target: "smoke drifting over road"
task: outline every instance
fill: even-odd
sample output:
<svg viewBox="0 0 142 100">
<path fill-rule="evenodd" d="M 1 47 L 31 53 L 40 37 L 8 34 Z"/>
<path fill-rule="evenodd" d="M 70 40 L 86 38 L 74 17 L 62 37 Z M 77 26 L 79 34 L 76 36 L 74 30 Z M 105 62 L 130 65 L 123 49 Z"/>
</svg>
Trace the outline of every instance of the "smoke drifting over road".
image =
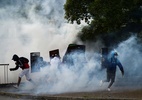
<svg viewBox="0 0 142 100">
<path fill-rule="evenodd" d="M 81 28 L 82 27 L 75 24 L 68 24 L 64 18 L 64 13 L 63 6 L 65 2 L 65 0 L 1 0 L 0 3 L 0 32 L 0 48 L 1 46 L 0 53 L 1 57 L 0 58 L 0 63 L 8 63 L 11 65 L 8 67 L 15 67 L 14 63 L 11 59 L 14 53 L 20 56 L 24 56 L 30 59 L 30 52 L 40 52 L 42 57 L 47 61 L 48 59 L 49 61 L 49 51 L 55 49 L 59 48 L 60 49 L 60 53 L 61 57 L 64 54 L 65 50 L 69 43 L 72 43 L 75 39 L 76 41 L 76 35 Z M 14 76 L 13 78 L 9 78 L 9 82 L 13 82 Z M 12 73 L 8 73 L 11 75 L 8 76 L 12 76 Z"/>
<path fill-rule="evenodd" d="M 142 60 L 142 55 L 141 57 L 142 52 L 142 48 L 140 44 L 139 45 L 138 40 L 136 36 L 131 36 L 129 39 L 119 44 L 119 45 L 116 49 L 120 54 L 119 53 L 119 58 L 124 66 L 125 74 L 124 78 L 125 84 L 125 85 L 130 87 L 133 88 L 137 88 L 135 87 L 140 86 L 141 88 L 142 82 L 141 80 L 142 76 L 142 72 L 141 74 L 142 66 L 141 68 L 142 63 L 141 58 Z"/>
<path fill-rule="evenodd" d="M 50 50 L 59 48 L 60 50 L 61 57 L 63 56 L 68 45 L 77 39 L 76 36 L 82 27 L 75 24 L 71 25 L 72 24 L 67 24 L 64 18 L 64 14 L 63 5 L 66 0 L 2 0 L 0 4 L 0 25 L 1 23 L 0 30 L 1 30 L 0 35 L 0 56 L 1 54 L 0 61 L 2 63 L 10 63 L 10 68 L 15 66 L 13 62 L 11 62 L 11 58 L 15 53 L 21 56 L 29 57 L 30 52 L 37 51 L 41 52 L 41 56 L 47 61 L 49 57 L 48 53 Z M 32 74 L 32 77 L 38 85 L 34 88 L 36 93 L 56 93 L 67 92 L 88 91 L 92 91 L 99 90 L 107 87 L 99 87 L 99 81 L 105 78 L 105 71 L 100 71 L 100 53 L 93 53 L 86 51 L 87 57 L 89 54 L 89 59 L 84 63 L 79 63 L 77 59 L 74 59 L 76 63 L 75 66 L 68 67 L 68 65 L 62 65 L 57 67 L 56 64 L 51 66 L 46 67 L 41 69 L 41 72 L 36 73 Z M 141 54 L 140 47 L 137 43 L 137 39 L 134 35 L 127 40 L 119 44 L 117 48 L 114 48 L 118 51 L 119 57 L 120 62 L 121 60 L 123 67 L 124 65 L 125 75 L 122 79 L 118 70 L 117 72 L 118 74 L 116 78 L 116 84 L 120 85 L 124 87 L 127 86 L 130 81 L 134 81 L 132 85 L 134 86 L 140 84 L 140 79 L 142 75 L 140 71 L 142 70 Z M 28 83 L 23 89 L 27 89 L 31 88 Z M 11 82 L 13 78 L 9 77 Z M 75 54 L 71 56 L 79 56 Z M 13 76 L 13 72 L 9 75 Z M 100 42 L 96 44 L 101 44 Z M 17 75 L 16 80 L 17 82 Z"/>
<path fill-rule="evenodd" d="M 92 57 L 88 60 L 85 63 L 83 59 L 82 58 L 84 57 L 80 57 L 79 60 L 75 57 L 79 57 L 80 56 L 76 53 L 69 57 L 71 57 L 74 59 L 75 65 L 69 67 L 69 65 L 62 64 L 59 66 L 58 67 L 56 62 L 53 63 L 53 65 L 45 67 L 40 70 L 42 71 L 38 73 L 37 72 L 35 76 L 37 76 L 36 78 L 34 77 L 35 80 L 38 85 L 36 86 L 35 91 L 36 89 L 35 93 L 56 93 L 73 92 L 92 91 L 94 91 L 103 90 L 107 88 L 107 83 L 100 87 L 100 80 L 105 79 L 106 77 L 106 75 L 105 70 L 100 70 L 101 66 L 100 65 L 100 54 L 98 53 L 92 53 Z M 125 74 L 123 78 L 120 71 L 117 69 L 116 82 L 115 82 L 113 87 L 111 87 L 115 89 L 133 89 L 142 88 L 141 85 L 142 84 L 141 77 L 142 79 L 141 69 L 142 69 L 140 65 L 142 64 L 141 60 L 142 58 L 140 54 L 141 54 L 140 48 L 141 48 L 139 44 L 137 44 L 137 37 L 133 36 L 128 39 L 129 40 L 124 41 L 118 45 L 118 47 L 114 49 L 118 52 L 118 58 L 124 67 Z M 28 85 L 23 88 L 29 88 L 29 86 Z"/>
</svg>

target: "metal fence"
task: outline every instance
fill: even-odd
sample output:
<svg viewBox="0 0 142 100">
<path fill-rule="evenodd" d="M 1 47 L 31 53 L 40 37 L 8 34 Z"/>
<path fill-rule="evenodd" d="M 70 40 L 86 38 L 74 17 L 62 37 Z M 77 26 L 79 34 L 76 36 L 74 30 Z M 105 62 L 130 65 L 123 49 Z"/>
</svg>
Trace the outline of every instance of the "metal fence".
<svg viewBox="0 0 142 100">
<path fill-rule="evenodd" d="M 9 64 L 0 64 L 0 84 L 4 84 L 8 83 L 8 68 Z"/>
</svg>

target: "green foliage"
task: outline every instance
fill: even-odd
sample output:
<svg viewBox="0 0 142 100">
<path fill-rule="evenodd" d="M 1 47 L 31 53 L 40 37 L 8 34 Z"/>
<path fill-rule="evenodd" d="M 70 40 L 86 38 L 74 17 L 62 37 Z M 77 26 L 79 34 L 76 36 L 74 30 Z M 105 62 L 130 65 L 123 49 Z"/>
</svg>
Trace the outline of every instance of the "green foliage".
<svg viewBox="0 0 142 100">
<path fill-rule="evenodd" d="M 105 36 L 106 37 L 113 33 L 114 34 L 119 36 L 119 34 L 116 34 L 116 32 L 121 30 L 125 27 L 129 25 L 131 23 L 142 23 L 142 0 L 67 0 L 65 6 L 64 4 L 65 13 L 65 17 L 68 21 L 72 23 L 76 21 L 79 25 L 81 22 L 81 20 L 85 20 L 86 23 L 89 23 L 88 26 L 84 27 L 79 36 L 83 41 L 92 41 L 99 37 Z M 89 19 L 91 18 L 92 20 Z M 88 22 L 91 21 L 90 23 Z M 123 35 L 122 33 L 121 35 Z"/>
<path fill-rule="evenodd" d="M 88 8 L 90 7 L 88 7 L 90 3 L 91 3 L 95 0 L 67 0 L 65 5 L 64 6 L 65 12 L 66 10 L 65 14 L 65 18 L 72 23 L 75 21 L 79 24 L 80 24 L 80 21 L 85 19 L 85 22 L 88 22 L 88 19 L 92 18 L 91 17 L 90 13 L 89 15 L 89 11 Z"/>
</svg>

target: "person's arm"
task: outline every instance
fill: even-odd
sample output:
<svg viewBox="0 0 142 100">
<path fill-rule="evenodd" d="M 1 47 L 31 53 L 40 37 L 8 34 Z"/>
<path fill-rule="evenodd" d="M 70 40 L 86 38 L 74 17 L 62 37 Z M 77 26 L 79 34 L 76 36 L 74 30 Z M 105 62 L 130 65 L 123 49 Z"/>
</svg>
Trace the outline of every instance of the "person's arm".
<svg viewBox="0 0 142 100">
<path fill-rule="evenodd" d="M 118 64 L 117 64 L 119 68 L 121 71 L 122 75 L 124 75 L 124 70 L 122 65 L 118 60 Z"/>
<path fill-rule="evenodd" d="M 10 71 L 14 71 L 18 69 L 19 67 L 20 66 L 16 63 L 15 62 L 16 66 L 15 68 L 10 68 Z"/>
</svg>

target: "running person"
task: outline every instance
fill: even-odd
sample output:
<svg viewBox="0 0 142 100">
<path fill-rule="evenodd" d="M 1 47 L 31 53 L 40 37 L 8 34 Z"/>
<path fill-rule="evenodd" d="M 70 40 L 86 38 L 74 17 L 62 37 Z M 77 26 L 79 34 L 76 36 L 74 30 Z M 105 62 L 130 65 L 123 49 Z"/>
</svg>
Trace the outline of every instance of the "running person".
<svg viewBox="0 0 142 100">
<path fill-rule="evenodd" d="M 26 79 L 31 82 L 33 83 L 32 79 L 30 78 L 29 71 L 29 67 L 30 67 L 28 63 L 29 61 L 27 58 L 23 57 L 18 57 L 15 53 L 12 58 L 13 62 L 14 60 L 15 62 L 16 67 L 14 68 L 10 68 L 10 71 L 14 71 L 18 69 L 20 67 L 22 70 L 20 74 L 19 75 L 17 85 L 14 85 L 15 88 L 18 88 L 21 82 L 22 77 L 25 75 Z"/>
<path fill-rule="evenodd" d="M 108 91 L 110 91 L 110 87 L 112 86 L 115 81 L 116 71 L 116 67 L 118 66 L 122 74 L 123 77 L 124 73 L 124 70 L 122 65 L 118 59 L 117 58 L 118 54 L 115 52 L 114 51 L 111 55 L 110 59 L 108 59 L 108 65 L 106 71 L 107 75 L 107 79 L 106 80 L 102 80 L 101 83 L 102 86 L 102 83 L 106 82 L 110 82 L 110 84 L 108 86 Z"/>
</svg>

